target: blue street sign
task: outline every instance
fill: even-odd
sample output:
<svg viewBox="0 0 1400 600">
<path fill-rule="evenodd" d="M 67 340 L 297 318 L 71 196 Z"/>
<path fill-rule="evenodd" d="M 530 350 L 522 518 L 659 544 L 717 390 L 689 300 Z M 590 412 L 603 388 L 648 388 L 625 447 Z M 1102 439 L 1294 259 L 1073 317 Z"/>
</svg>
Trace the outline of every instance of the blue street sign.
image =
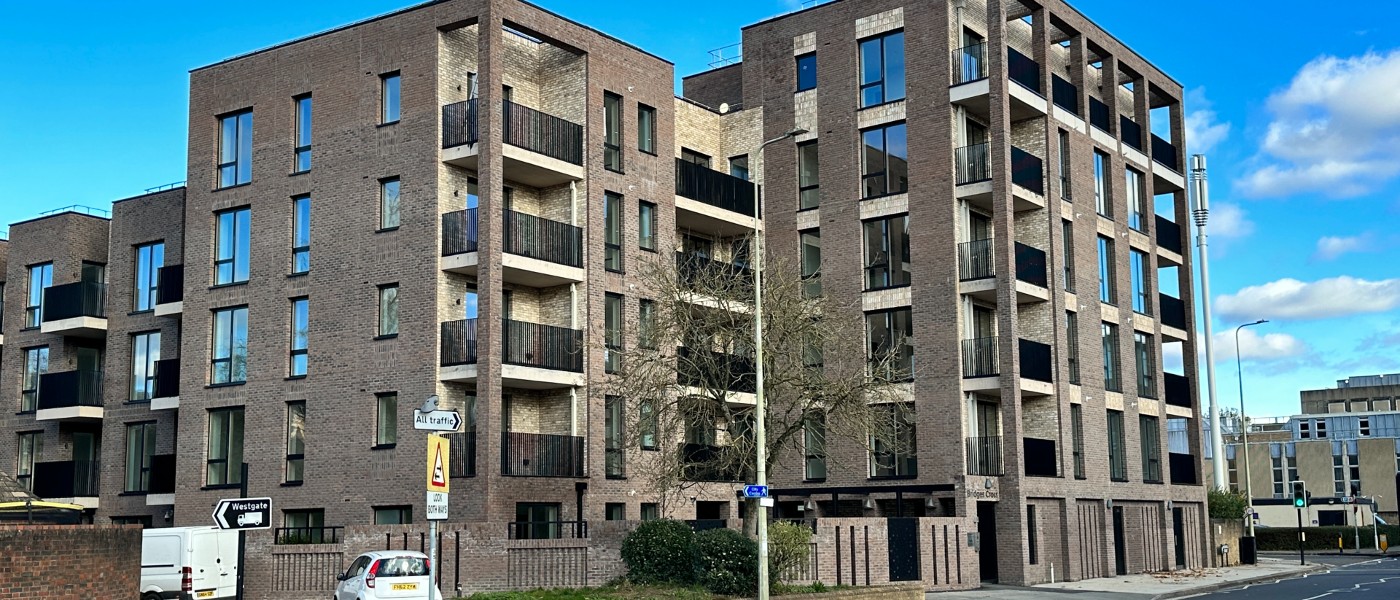
<svg viewBox="0 0 1400 600">
<path fill-rule="evenodd" d="M 768 497 L 768 486 L 764 485 L 746 485 L 744 488 L 744 495 L 748 498 L 763 498 Z"/>
</svg>

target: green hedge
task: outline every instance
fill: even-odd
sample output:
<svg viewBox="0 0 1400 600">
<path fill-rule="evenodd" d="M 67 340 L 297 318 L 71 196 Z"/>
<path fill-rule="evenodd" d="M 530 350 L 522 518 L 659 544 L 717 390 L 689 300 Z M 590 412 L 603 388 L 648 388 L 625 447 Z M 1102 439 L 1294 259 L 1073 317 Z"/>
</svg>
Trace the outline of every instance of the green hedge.
<svg viewBox="0 0 1400 600">
<path fill-rule="evenodd" d="M 634 582 L 646 584 L 650 583 L 688 585 L 695 582 L 699 559 L 699 554 L 693 530 L 687 523 L 673 520 L 651 520 L 643 523 L 624 538 L 621 550 L 621 556 L 628 568 L 628 579 Z"/>
<path fill-rule="evenodd" d="M 1306 533 L 1305 550 L 1338 550 L 1338 539 L 1339 535 L 1346 549 L 1350 550 L 1355 548 L 1354 529 L 1348 526 L 1331 526 L 1327 527 L 1310 527 L 1303 529 Z M 1298 549 L 1297 528 L 1270 528 L 1256 528 L 1257 549 L 1261 551 L 1292 551 Z M 1391 545 L 1400 544 L 1400 525 L 1379 526 L 1379 533 L 1386 536 Z M 1359 528 L 1362 550 L 1374 548 L 1373 531 L 1370 526 Z"/>
<path fill-rule="evenodd" d="M 756 593 L 758 581 L 758 547 L 756 542 L 738 531 L 727 529 L 712 529 L 698 533 L 694 538 L 700 557 L 700 569 L 697 575 L 698 582 L 714 594 L 751 596 Z"/>
</svg>

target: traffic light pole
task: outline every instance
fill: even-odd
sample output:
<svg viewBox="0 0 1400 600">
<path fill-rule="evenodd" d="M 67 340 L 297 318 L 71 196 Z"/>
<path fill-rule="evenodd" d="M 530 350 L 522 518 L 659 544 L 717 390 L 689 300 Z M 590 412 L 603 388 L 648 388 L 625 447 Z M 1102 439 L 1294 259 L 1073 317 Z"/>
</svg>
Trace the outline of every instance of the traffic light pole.
<svg viewBox="0 0 1400 600">
<path fill-rule="evenodd" d="M 1303 526 L 1303 508 L 1297 508 L 1298 520 L 1298 545 L 1300 561 L 1300 565 L 1305 565 L 1304 540 L 1305 542 Z"/>
</svg>

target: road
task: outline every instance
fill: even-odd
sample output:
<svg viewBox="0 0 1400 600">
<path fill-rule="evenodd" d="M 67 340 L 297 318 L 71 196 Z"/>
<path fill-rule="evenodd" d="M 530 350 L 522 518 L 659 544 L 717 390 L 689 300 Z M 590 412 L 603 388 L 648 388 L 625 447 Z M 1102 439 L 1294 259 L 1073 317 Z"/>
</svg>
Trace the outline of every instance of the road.
<svg viewBox="0 0 1400 600">
<path fill-rule="evenodd" d="M 1329 570 L 1271 583 L 1262 583 L 1200 595 L 1193 598 L 1216 598 L 1224 600 L 1266 600 L 1379 599 L 1391 599 L 1400 598 L 1400 557 L 1393 557 L 1358 561 L 1355 557 L 1309 556 L 1309 562 L 1322 562 L 1337 565 Z"/>
</svg>

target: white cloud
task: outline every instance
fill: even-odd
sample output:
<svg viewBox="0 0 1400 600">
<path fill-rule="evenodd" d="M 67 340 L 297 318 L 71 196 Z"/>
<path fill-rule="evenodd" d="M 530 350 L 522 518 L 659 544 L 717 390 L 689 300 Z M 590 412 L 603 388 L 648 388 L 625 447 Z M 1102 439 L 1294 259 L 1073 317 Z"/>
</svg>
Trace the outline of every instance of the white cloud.
<svg viewBox="0 0 1400 600">
<path fill-rule="evenodd" d="M 1250 328 L 1239 330 L 1239 358 L 1245 360 L 1255 360 L 1270 361 L 1303 356 L 1308 350 L 1307 345 L 1297 338 L 1285 333 L 1267 333 L 1261 334 Z M 1231 330 L 1214 334 L 1213 338 L 1216 363 L 1232 362 L 1236 359 L 1235 331 Z"/>
<path fill-rule="evenodd" d="M 1162 354 L 1164 370 L 1175 373 L 1180 372 L 1184 366 L 1183 347 L 1183 343 L 1168 343 L 1162 345 Z"/>
<path fill-rule="evenodd" d="M 1243 191 L 1254 196 L 1284 196 L 1301 192 L 1320 192 L 1335 197 L 1357 196 L 1371 191 L 1400 172 L 1400 50 L 1384 55 L 1373 53 L 1347 58 L 1324 56 L 1312 60 L 1297 73 L 1287 88 L 1272 95 L 1267 103 L 1272 119 L 1261 145 L 1260 166 L 1237 182 Z"/>
<path fill-rule="evenodd" d="M 1253 221 L 1248 219 L 1248 213 L 1238 205 L 1227 203 L 1216 203 L 1212 209 L 1207 231 L 1210 235 L 1224 238 L 1237 239 L 1247 237 L 1253 233 L 1255 225 Z"/>
<path fill-rule="evenodd" d="M 1314 255 L 1314 259 L 1326 261 L 1334 260 L 1344 254 L 1361 251 L 1366 251 L 1375 246 L 1371 233 L 1366 233 L 1355 236 L 1324 236 L 1317 241 L 1317 249 Z"/>
<path fill-rule="evenodd" d="M 1372 281 L 1344 276 L 1308 282 L 1287 278 L 1256 286 L 1247 287 L 1234 294 L 1223 295 L 1217 298 L 1215 306 L 1219 316 L 1228 320 L 1276 319 L 1320 319 L 1358 314 L 1386 312 L 1400 306 L 1400 279 Z"/>
<path fill-rule="evenodd" d="M 1186 105 L 1193 108 L 1185 116 L 1186 137 L 1190 154 L 1199 153 L 1206 153 L 1229 136 L 1231 123 L 1216 123 L 1217 114 L 1212 108 L 1212 104 L 1205 96 L 1204 88 L 1196 88 L 1187 92 Z"/>
</svg>

